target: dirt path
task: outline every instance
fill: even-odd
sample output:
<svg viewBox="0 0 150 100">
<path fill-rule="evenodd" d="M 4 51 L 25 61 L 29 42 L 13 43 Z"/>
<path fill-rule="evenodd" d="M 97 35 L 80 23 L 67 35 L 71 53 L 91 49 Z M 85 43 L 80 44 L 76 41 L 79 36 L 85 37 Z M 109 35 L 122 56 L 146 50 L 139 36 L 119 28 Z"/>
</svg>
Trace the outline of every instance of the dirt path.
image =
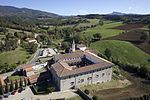
<svg viewBox="0 0 150 100">
<path fill-rule="evenodd" d="M 131 85 L 125 88 L 111 89 L 110 89 L 99 91 L 95 94 L 100 95 L 101 99 L 104 100 L 118 100 L 127 98 L 132 97 L 138 97 L 148 93 L 150 93 L 150 81 L 146 80 L 136 76 L 132 73 L 124 72 L 126 71 L 121 71 L 123 75 L 124 76 L 134 84 L 132 85 Z"/>
</svg>

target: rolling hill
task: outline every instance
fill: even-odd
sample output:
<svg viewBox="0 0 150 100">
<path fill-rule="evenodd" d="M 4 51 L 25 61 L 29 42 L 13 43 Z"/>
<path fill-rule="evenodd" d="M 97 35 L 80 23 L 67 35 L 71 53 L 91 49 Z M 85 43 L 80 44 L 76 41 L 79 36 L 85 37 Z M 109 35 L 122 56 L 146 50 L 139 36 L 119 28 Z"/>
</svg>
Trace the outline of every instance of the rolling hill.
<svg viewBox="0 0 150 100">
<path fill-rule="evenodd" d="M 35 18 L 48 18 L 61 17 L 59 15 L 52 13 L 42 11 L 38 10 L 36 10 L 25 8 L 20 8 L 9 6 L 0 6 L 0 16 L 11 16 L 9 17 L 14 16 L 24 17 Z"/>
<path fill-rule="evenodd" d="M 150 64 L 148 61 L 148 60 L 150 57 L 150 55 L 144 52 L 138 48 L 134 46 L 134 45 L 129 42 L 116 40 L 104 40 L 96 42 L 95 42 L 91 44 L 91 48 L 95 49 L 102 53 L 103 55 L 106 48 L 109 48 L 112 52 L 112 58 L 117 59 L 118 59 L 122 62 L 127 62 L 133 64 L 142 65 L 140 64 L 145 64 L 149 66 Z"/>
</svg>

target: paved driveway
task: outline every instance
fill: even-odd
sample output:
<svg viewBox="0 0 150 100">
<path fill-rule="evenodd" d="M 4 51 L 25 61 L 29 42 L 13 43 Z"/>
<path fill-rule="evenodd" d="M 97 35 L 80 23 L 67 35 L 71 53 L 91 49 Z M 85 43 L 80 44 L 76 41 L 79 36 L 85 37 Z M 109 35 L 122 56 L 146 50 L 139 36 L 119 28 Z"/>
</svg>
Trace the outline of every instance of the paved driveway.
<svg viewBox="0 0 150 100">
<path fill-rule="evenodd" d="M 4 100 L 22 100 L 24 97 L 25 99 L 24 100 L 46 100 L 55 99 L 66 98 L 70 98 L 75 96 L 79 96 L 75 93 L 73 92 L 75 91 L 67 90 L 69 91 L 58 92 L 54 92 L 47 95 L 34 95 L 29 87 L 27 87 L 26 90 L 25 90 L 20 93 L 16 93 L 15 95 L 11 95 L 7 98 L 4 98 Z"/>
<path fill-rule="evenodd" d="M 29 87 L 28 86 L 25 90 L 20 93 L 16 93 L 15 95 L 11 95 L 7 98 L 4 98 L 4 100 L 20 100 L 24 98 L 26 98 L 28 100 L 34 96 L 34 95 Z"/>
</svg>

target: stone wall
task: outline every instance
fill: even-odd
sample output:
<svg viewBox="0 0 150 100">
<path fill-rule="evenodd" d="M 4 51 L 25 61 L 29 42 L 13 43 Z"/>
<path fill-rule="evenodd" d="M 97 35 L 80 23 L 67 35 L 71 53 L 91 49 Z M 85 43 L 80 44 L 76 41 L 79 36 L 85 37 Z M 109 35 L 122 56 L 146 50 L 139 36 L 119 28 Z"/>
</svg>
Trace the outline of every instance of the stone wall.
<svg viewBox="0 0 150 100">
<path fill-rule="evenodd" d="M 60 80 L 60 85 L 59 89 L 62 90 L 66 90 L 72 88 L 72 87 L 81 85 L 86 84 L 84 85 L 91 84 L 101 83 L 104 82 L 111 81 L 112 75 L 112 68 L 108 68 L 106 69 L 93 71 L 85 74 L 81 74 L 74 76 L 63 79 Z"/>
</svg>

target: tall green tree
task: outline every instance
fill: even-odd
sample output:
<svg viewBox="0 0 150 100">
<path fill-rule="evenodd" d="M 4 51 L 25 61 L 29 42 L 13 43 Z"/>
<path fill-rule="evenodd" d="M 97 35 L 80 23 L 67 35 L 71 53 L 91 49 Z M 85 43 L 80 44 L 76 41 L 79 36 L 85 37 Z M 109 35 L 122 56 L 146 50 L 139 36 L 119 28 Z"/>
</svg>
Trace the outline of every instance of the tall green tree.
<svg viewBox="0 0 150 100">
<path fill-rule="evenodd" d="M 144 32 L 141 36 L 140 39 L 144 42 L 149 42 L 150 38 L 150 34 L 148 32 Z"/>
<path fill-rule="evenodd" d="M 5 92 L 6 93 L 10 92 L 9 91 L 9 86 L 7 82 L 6 81 Z"/>
<path fill-rule="evenodd" d="M 12 79 L 11 82 L 10 87 L 10 91 L 11 93 L 14 89 L 14 85 Z"/>
<path fill-rule="evenodd" d="M 104 50 L 105 55 L 109 60 L 112 55 L 112 53 L 110 49 L 106 48 L 105 52 Z"/>
<path fill-rule="evenodd" d="M 23 86 L 23 82 L 21 78 L 20 77 L 19 86 L 21 89 Z"/>
<path fill-rule="evenodd" d="M 102 26 L 104 25 L 104 23 L 100 18 L 99 23 L 99 25 Z"/>
<path fill-rule="evenodd" d="M 4 88 L 1 82 L 0 83 L 0 95 L 3 95 L 4 93 Z"/>
<path fill-rule="evenodd" d="M 24 85 L 26 88 L 27 84 L 27 81 L 24 77 Z"/>
<path fill-rule="evenodd" d="M 93 35 L 94 39 L 99 40 L 102 38 L 101 34 L 100 33 L 96 33 L 94 34 Z"/>
<path fill-rule="evenodd" d="M 15 84 L 15 90 L 19 89 L 18 88 L 18 81 L 16 79 Z"/>
</svg>

